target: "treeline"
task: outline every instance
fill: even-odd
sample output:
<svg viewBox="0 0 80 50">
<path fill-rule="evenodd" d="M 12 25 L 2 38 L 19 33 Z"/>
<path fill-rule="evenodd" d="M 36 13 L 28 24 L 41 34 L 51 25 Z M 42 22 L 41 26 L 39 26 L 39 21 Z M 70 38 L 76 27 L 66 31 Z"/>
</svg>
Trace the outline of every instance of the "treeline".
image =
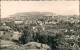
<svg viewBox="0 0 80 50">
<path fill-rule="evenodd" d="M 25 44 L 29 42 L 33 42 L 32 41 L 44 44 L 48 44 L 52 49 L 53 50 L 73 50 L 70 45 L 73 45 L 71 44 L 75 42 L 75 40 L 66 40 L 64 37 L 67 35 L 77 35 L 75 36 L 80 35 L 79 32 L 80 34 L 80 26 L 76 26 L 79 25 L 80 25 L 79 23 L 75 24 L 75 23 L 66 22 L 62 21 L 61 23 L 57 23 L 56 25 L 45 25 L 45 29 L 49 30 L 50 29 L 56 29 L 54 30 L 59 29 L 74 29 L 75 31 L 76 32 L 71 32 L 69 31 L 65 33 L 64 31 L 62 32 L 57 33 L 53 32 L 47 32 L 45 31 L 47 30 L 43 31 L 41 26 L 37 26 L 37 32 L 34 32 L 34 29 L 33 31 L 31 27 L 33 26 L 31 25 L 17 25 L 13 23 L 12 24 L 8 23 L 10 24 L 6 24 L 11 27 L 12 28 L 14 28 L 12 29 L 20 32 L 22 32 L 22 34 L 20 38 L 19 39 L 18 43 L 21 44 Z M 79 41 L 78 43 L 80 43 Z M 76 48 L 76 47 L 75 46 L 75 48 Z"/>
<path fill-rule="evenodd" d="M 44 44 L 48 44 L 52 49 L 53 50 L 59 50 L 59 46 L 58 48 L 60 41 L 59 40 L 63 37 L 62 33 L 51 33 L 43 31 L 41 27 L 38 27 L 37 30 L 39 31 L 35 32 L 29 28 L 31 27 L 29 26 L 25 26 L 23 30 L 23 34 L 22 35 L 19 39 L 19 43 L 21 44 L 25 44 L 29 42 L 33 42 L 32 41 Z"/>
</svg>

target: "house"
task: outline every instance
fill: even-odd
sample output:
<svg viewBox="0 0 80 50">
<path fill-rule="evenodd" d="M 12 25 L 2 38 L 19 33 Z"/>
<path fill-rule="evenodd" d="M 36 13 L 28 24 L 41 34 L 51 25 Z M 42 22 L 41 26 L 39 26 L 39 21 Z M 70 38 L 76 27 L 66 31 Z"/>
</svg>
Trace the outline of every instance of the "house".
<svg viewBox="0 0 80 50">
<path fill-rule="evenodd" d="M 70 38 L 71 39 L 76 39 L 76 36 L 75 35 L 71 35 Z"/>
<path fill-rule="evenodd" d="M 16 24 L 20 24 L 24 21 L 20 20 L 15 20 L 14 23 Z"/>
<path fill-rule="evenodd" d="M 56 24 L 58 22 L 52 21 L 52 24 Z"/>
<path fill-rule="evenodd" d="M 73 20 L 77 18 L 73 16 L 74 17 L 70 17 L 67 19 Z"/>
<path fill-rule="evenodd" d="M 45 24 L 49 24 L 46 20 L 45 23 Z"/>
<path fill-rule="evenodd" d="M 37 27 L 32 27 L 34 29 Z"/>
<path fill-rule="evenodd" d="M 20 37 L 22 33 L 17 31 L 14 31 L 12 37 L 13 40 L 19 40 L 19 36 Z"/>
<path fill-rule="evenodd" d="M 41 26 L 42 30 L 45 31 L 45 26 Z"/>
<path fill-rule="evenodd" d="M 0 36 L 1 38 L 4 33 L 4 31 L 0 31 Z"/>
<path fill-rule="evenodd" d="M 80 22 L 80 20 L 78 19 L 76 19 L 75 22 L 76 23 Z"/>
<path fill-rule="evenodd" d="M 77 22 L 80 22 L 80 20 L 77 20 Z"/>
<path fill-rule="evenodd" d="M 4 22 L 3 25 L 6 25 Z"/>
<path fill-rule="evenodd" d="M 68 32 L 68 29 L 65 29 L 65 32 Z"/>
<path fill-rule="evenodd" d="M 67 35 L 65 37 L 66 41 L 68 39 L 70 39 L 70 37 L 71 36 Z"/>
<path fill-rule="evenodd" d="M 71 32 L 74 32 L 74 29 L 70 29 Z"/>
<path fill-rule="evenodd" d="M 43 22 L 42 21 L 38 21 L 39 25 L 43 25 Z"/>
<path fill-rule="evenodd" d="M 54 20 L 49 20 L 44 22 L 46 23 L 44 24 L 56 24 L 58 22 Z"/>
<path fill-rule="evenodd" d="M 36 26 L 33 26 L 32 29 L 35 33 L 36 32 L 38 31 Z"/>
<path fill-rule="evenodd" d="M 46 13 L 48 14 L 44 14 L 43 17 L 45 20 L 51 20 L 53 15 L 53 13 Z"/>
</svg>

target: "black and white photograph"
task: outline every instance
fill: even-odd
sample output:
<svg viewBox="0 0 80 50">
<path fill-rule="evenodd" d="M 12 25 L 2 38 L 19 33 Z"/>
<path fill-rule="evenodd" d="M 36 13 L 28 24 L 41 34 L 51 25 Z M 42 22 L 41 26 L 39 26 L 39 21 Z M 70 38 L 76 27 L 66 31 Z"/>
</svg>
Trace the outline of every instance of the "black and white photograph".
<svg viewBox="0 0 80 50">
<path fill-rule="evenodd" d="M 0 50 L 80 50 L 80 24 L 79 7 L 79 3 L 80 1 L 1 1 L 1 5 L 0 10 L 1 8 L 0 29 L 0 48 L 1 48 Z"/>
</svg>

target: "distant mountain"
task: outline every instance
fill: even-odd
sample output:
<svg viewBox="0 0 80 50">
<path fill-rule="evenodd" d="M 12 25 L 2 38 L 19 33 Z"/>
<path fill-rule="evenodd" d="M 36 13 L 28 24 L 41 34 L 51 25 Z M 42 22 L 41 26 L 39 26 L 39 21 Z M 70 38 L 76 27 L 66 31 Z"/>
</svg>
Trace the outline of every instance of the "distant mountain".
<svg viewBox="0 0 80 50">
<path fill-rule="evenodd" d="M 50 12 L 20 12 L 22 13 L 18 13 L 10 15 L 11 16 L 7 18 L 3 18 L 2 21 L 5 22 L 9 21 L 8 22 L 10 21 L 21 20 L 28 20 L 26 19 L 31 20 L 35 20 L 40 18 L 44 16 L 45 15 L 46 16 L 51 15 L 55 16 L 53 15 L 56 15 Z M 57 15 L 53 18 L 59 20 L 65 20 L 68 16 L 68 18 L 72 17 L 76 17 L 74 18 L 79 19 L 77 15 Z"/>
<path fill-rule="evenodd" d="M 11 17 L 5 18 L 2 20 L 7 21 L 5 20 L 10 21 L 21 20 L 32 19 L 36 19 L 41 17 L 45 15 L 46 15 L 50 14 L 49 15 L 54 13 L 48 12 L 21 12 L 23 13 L 18 13 L 11 15 L 9 16 Z"/>
</svg>

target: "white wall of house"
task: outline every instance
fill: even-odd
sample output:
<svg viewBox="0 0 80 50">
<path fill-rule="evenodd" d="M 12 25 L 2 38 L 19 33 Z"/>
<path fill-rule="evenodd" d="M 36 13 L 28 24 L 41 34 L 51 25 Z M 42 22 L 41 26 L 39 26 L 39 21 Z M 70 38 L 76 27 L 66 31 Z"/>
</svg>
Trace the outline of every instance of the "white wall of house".
<svg viewBox="0 0 80 50">
<path fill-rule="evenodd" d="M 14 30 L 12 39 L 17 40 L 18 40 L 19 36 L 20 38 L 21 33 L 17 31 L 15 31 Z"/>
<path fill-rule="evenodd" d="M 4 31 L 0 31 L 0 38 L 4 33 Z"/>
<path fill-rule="evenodd" d="M 20 24 L 24 21 L 14 21 L 15 24 Z"/>
</svg>

